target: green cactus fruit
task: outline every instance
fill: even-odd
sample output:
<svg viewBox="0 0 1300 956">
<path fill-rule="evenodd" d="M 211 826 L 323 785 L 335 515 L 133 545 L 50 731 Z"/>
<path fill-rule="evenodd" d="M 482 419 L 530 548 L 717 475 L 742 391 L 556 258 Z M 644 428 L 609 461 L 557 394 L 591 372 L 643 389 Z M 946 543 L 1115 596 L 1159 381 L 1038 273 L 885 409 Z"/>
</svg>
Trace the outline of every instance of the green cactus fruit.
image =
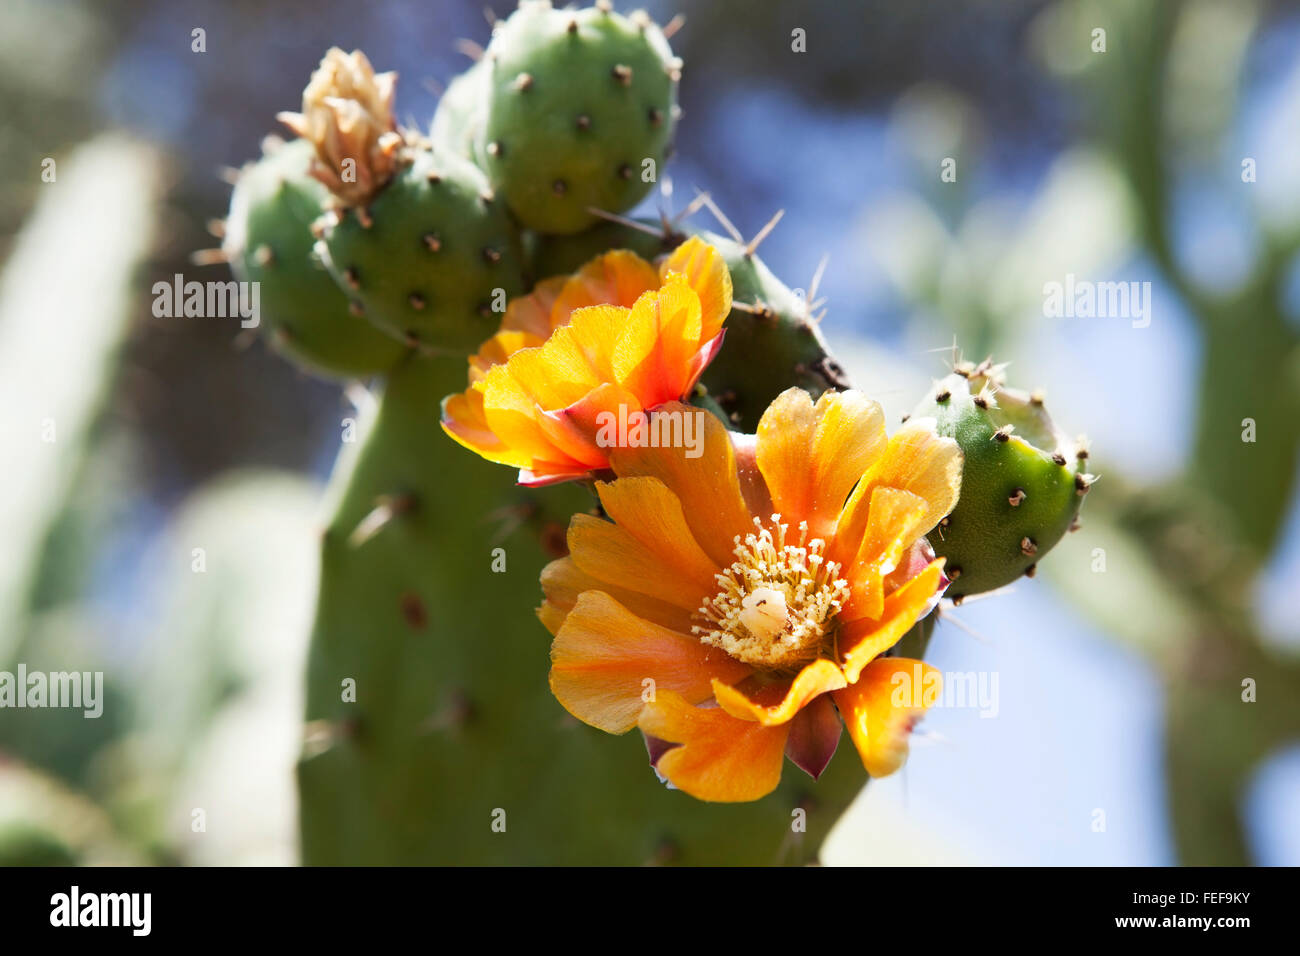
<svg viewBox="0 0 1300 956">
<path fill-rule="evenodd" d="M 805 299 L 783 284 L 758 257 L 740 243 L 706 232 L 699 235 L 718 249 L 732 274 L 734 308 L 725 322 L 726 338 L 722 349 L 702 377 L 702 385 L 727 414 L 734 427 L 753 432 L 764 410 L 779 393 L 794 385 L 805 389 L 815 398 L 827 390 L 849 387 L 846 374 L 830 353 Z"/>
<path fill-rule="evenodd" d="M 394 366 L 409 350 L 350 313 L 348 300 L 316 259 L 311 224 L 318 218 L 329 192 L 307 173 L 315 153 L 307 141 L 297 140 L 270 148 L 262 158 L 244 167 L 234 188 L 223 241 L 223 252 L 238 280 L 259 283 L 259 320 L 273 347 L 297 363 L 328 376 L 353 377 L 380 373 Z"/>
<path fill-rule="evenodd" d="M 441 97 L 431 124 L 430 139 L 436 144 L 446 146 L 457 155 L 482 165 L 484 158 L 480 151 L 486 121 L 491 75 L 490 63 L 485 59 L 481 59 L 451 81 Z"/>
<path fill-rule="evenodd" d="M 593 258 L 615 249 L 628 249 L 648 261 L 653 261 L 676 247 L 685 238 L 681 234 L 663 230 L 658 222 L 644 222 L 645 230 L 621 223 L 605 221 L 580 233 L 564 236 L 529 234 L 532 245 L 532 275 L 538 280 L 554 276 L 572 274 Z"/>
<path fill-rule="evenodd" d="M 542 233 L 569 234 L 583 230 L 597 220 L 589 208 L 619 213 L 631 208 L 650 190 L 666 160 L 676 113 L 675 98 L 680 66 L 661 30 L 642 12 L 625 18 L 604 4 L 579 10 L 555 10 L 546 1 L 528 0 L 497 29 L 485 56 L 491 65 L 491 93 L 482 148 L 489 177 L 522 224 Z"/>
<path fill-rule="evenodd" d="M 1084 471 L 1088 452 L 1083 441 L 1072 441 L 1053 424 L 1040 396 L 1001 388 L 1001 370 L 987 361 L 976 367 L 964 362 L 934 387 L 912 416 L 934 419 L 937 433 L 954 438 L 965 453 L 960 497 L 956 508 L 928 536 L 937 554 L 947 559 L 946 573 L 953 580 L 946 595 L 956 600 L 1004 586 L 1023 574 L 1032 576 L 1038 561 L 1073 527 L 1083 499 L 1094 479 Z"/>
<path fill-rule="evenodd" d="M 518 231 L 477 167 L 443 147 L 410 149 L 396 175 L 367 206 L 338 209 L 326 215 L 317 251 L 332 275 L 352 300 L 352 307 L 378 327 L 427 354 L 471 352 L 495 332 L 508 299 L 524 290 L 523 270 Z"/>
</svg>

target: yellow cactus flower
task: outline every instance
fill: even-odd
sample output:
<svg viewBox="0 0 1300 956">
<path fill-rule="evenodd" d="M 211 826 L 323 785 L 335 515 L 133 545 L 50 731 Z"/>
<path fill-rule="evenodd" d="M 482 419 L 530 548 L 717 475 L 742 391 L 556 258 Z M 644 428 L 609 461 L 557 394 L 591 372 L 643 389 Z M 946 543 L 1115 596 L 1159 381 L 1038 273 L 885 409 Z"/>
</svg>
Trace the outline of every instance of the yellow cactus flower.
<svg viewBox="0 0 1300 956">
<path fill-rule="evenodd" d="M 469 389 L 443 401 L 442 427 L 452 439 L 487 459 L 520 469 L 520 483 L 534 485 L 583 477 L 608 470 L 613 433 L 607 429 L 617 423 L 645 424 L 645 412 L 688 395 L 722 343 L 724 321 L 731 308 L 731 276 L 717 251 L 694 237 L 669 255 L 658 269 L 629 251 L 616 251 L 597 257 L 572 277 L 548 280 L 509 306 L 499 332 L 470 359 Z"/>
<path fill-rule="evenodd" d="M 701 455 L 670 448 L 620 447 L 608 456 L 615 480 L 595 484 L 608 520 L 579 513 L 568 527 L 569 554 L 545 568 L 540 617 L 554 636 L 550 685 L 560 703 L 582 721 L 613 734 L 642 729 L 658 773 L 683 791 L 710 802 L 759 799 L 777 787 L 785 755 L 816 778 L 838 747 L 842 719 L 869 775 L 886 775 L 905 761 L 909 729 L 938 692 L 938 672 L 922 662 L 883 656 L 937 602 L 948 582 L 924 537 L 953 507 L 958 497 L 963 456 L 953 440 L 937 436 L 925 421 L 913 421 L 888 438 L 880 406 L 854 391 L 824 394 L 815 404 L 801 389 L 789 389 L 765 411 L 755 436 L 731 436 L 716 417 L 676 403 L 665 404 L 651 417 L 693 413 L 703 418 Z"/>
</svg>

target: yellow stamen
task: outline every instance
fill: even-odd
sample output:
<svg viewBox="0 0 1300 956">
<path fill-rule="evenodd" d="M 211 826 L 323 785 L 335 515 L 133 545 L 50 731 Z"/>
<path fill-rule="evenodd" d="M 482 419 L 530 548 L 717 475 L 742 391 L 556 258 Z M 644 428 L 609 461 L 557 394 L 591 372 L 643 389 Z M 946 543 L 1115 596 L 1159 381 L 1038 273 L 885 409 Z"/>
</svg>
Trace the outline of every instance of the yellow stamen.
<svg viewBox="0 0 1300 956">
<path fill-rule="evenodd" d="M 838 577 L 840 565 L 824 558 L 825 543 L 820 537 L 807 541 L 807 522 L 800 522 L 797 544 L 786 544 L 789 527 L 773 514 L 771 521 L 775 534 L 755 518 L 756 533 L 734 538 L 736 562 L 715 577 L 720 589 L 715 596 L 705 599 L 695 617 L 706 623 L 692 627 L 702 643 L 722 649 L 735 658 L 763 669 L 788 670 L 817 659 L 823 650 L 830 620 L 840 611 L 849 593 L 848 581 Z"/>
</svg>

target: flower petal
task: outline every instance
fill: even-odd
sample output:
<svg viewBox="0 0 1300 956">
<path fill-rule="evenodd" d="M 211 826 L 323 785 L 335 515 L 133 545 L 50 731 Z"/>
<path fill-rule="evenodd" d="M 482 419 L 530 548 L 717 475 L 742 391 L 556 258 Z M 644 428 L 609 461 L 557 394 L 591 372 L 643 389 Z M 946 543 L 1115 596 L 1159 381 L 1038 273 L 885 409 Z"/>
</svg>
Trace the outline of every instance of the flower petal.
<svg viewBox="0 0 1300 956">
<path fill-rule="evenodd" d="M 551 312 L 551 328 L 557 328 L 571 321 L 572 313 L 578 309 L 597 305 L 632 306 L 644 292 L 658 288 L 660 282 L 653 266 L 632 252 L 625 250 L 614 250 L 589 261 L 578 272 L 564 280 Z"/>
<path fill-rule="evenodd" d="M 709 591 L 702 590 L 701 581 L 686 579 L 680 572 L 671 551 L 668 556 L 651 550 L 628 530 L 608 521 L 585 514 L 577 514 L 572 518 L 568 532 L 570 555 L 581 570 L 592 576 L 621 588 L 657 598 L 691 613 L 699 608 L 706 593 L 712 593 L 712 582 L 705 586 Z"/>
<path fill-rule="evenodd" d="M 912 492 L 927 501 L 927 510 L 918 523 L 925 534 L 956 506 L 960 490 L 963 455 L 954 440 L 934 433 L 932 419 L 911 419 L 890 439 L 884 452 L 854 489 L 840 516 L 835 535 L 837 543 L 844 542 L 855 551 L 865 532 L 872 495 L 876 487 L 885 486 Z"/>
<path fill-rule="evenodd" d="M 644 407 L 651 408 L 664 402 L 679 400 L 684 396 L 692 370 L 692 362 L 702 343 L 702 316 L 699 298 L 681 276 L 671 276 L 661 289 L 643 294 L 632 309 L 614 352 L 613 371 L 615 380 L 639 396 Z"/>
<path fill-rule="evenodd" d="M 738 719 L 756 721 L 769 727 L 789 722 L 804 706 L 823 693 L 840 689 L 848 684 L 839 666 L 830 660 L 820 659 L 805 665 L 793 679 L 762 682 L 752 677 L 741 685 L 729 686 L 719 681 L 714 680 L 713 693 L 720 707 Z"/>
<path fill-rule="evenodd" d="M 865 668 L 857 682 L 833 695 L 868 774 L 873 777 L 883 777 L 897 770 L 907 759 L 910 733 L 915 723 L 929 706 L 937 699 L 941 689 L 942 676 L 937 669 L 923 662 L 906 658 L 889 657 L 877 659 Z"/>
<path fill-rule="evenodd" d="M 844 673 L 850 683 L 855 682 L 868 663 L 894 646 L 929 608 L 930 603 L 940 586 L 943 563 L 942 559 L 933 562 L 923 571 L 902 587 L 885 598 L 879 619 L 863 618 L 843 624 L 838 634 L 838 645 Z"/>
<path fill-rule="evenodd" d="M 555 302 L 569 277 L 560 276 L 546 279 L 538 283 L 530 294 L 516 298 L 508 304 L 501 326 L 502 331 L 516 331 L 528 333 L 540 342 L 544 341 L 554 329 L 551 318 Z"/>
<path fill-rule="evenodd" d="M 581 570 L 570 556 L 549 563 L 542 571 L 541 583 L 546 599 L 543 607 L 552 608 L 558 619 L 549 612 L 543 618 L 543 624 L 558 620 L 557 626 L 551 630 L 553 635 L 564 617 L 576 604 L 579 596 L 585 591 L 596 590 L 604 591 L 634 614 L 664 628 L 688 634 L 694 622 L 691 611 L 676 607 L 655 597 L 619 587 L 599 579 Z"/>
<path fill-rule="evenodd" d="M 701 800 L 720 802 L 739 802 L 756 800 L 772 792 L 779 783 L 789 724 L 769 728 L 755 721 L 738 720 L 720 708 L 696 707 L 670 691 L 659 691 L 655 701 L 645 704 L 637 724 L 647 735 L 669 743 L 679 744 L 661 755 L 656 763 L 657 771 L 679 789 Z"/>
<path fill-rule="evenodd" d="M 718 251 L 698 237 L 691 237 L 681 244 L 660 265 L 660 278 L 665 281 L 672 272 L 681 274 L 700 299 L 702 312 L 702 339 L 714 338 L 731 310 L 733 291 L 732 281 L 729 270 Z"/>
<path fill-rule="evenodd" d="M 596 482 L 596 491 L 607 514 L 623 529 L 640 541 L 644 548 L 672 567 L 683 583 L 694 589 L 701 600 L 716 591 L 715 575 L 719 569 L 696 542 L 685 519 L 682 502 L 666 485 L 654 477 L 628 477 L 609 482 Z"/>
<path fill-rule="evenodd" d="M 753 533 L 752 518 L 740 491 L 733 448 L 724 424 L 714 416 L 697 408 L 674 402 L 664 404 L 651 413 L 652 422 L 658 415 L 694 415 L 696 447 L 672 448 L 619 448 L 612 450 L 609 456 L 611 467 L 620 476 L 646 475 L 659 479 L 682 501 L 692 505 L 687 511 L 686 520 L 695 539 L 718 567 L 728 567 L 734 559 L 735 537 Z"/>
<path fill-rule="evenodd" d="M 807 519 L 812 536 L 829 538 L 840 512 L 854 486 L 888 446 L 881 407 L 855 391 L 824 393 L 814 405 L 808 393 L 798 388 L 790 388 L 777 397 L 762 416 L 757 429 L 756 461 L 771 493 L 774 509 L 793 522 Z"/>
<path fill-rule="evenodd" d="M 584 591 L 558 631 L 551 648 L 550 689 L 563 706 L 579 720 L 611 733 L 623 733 L 633 728 L 645 701 L 670 691 L 694 703 L 711 697 L 711 681 L 718 676 L 743 677 L 748 668 L 716 649 L 706 647 L 697 640 L 641 619 L 601 591 Z"/>
<path fill-rule="evenodd" d="M 517 467 L 526 467 L 532 460 L 527 453 L 504 442 L 492 431 L 485 416 L 482 391 L 472 387 L 464 392 L 448 396 L 443 400 L 441 423 L 444 432 L 457 443 L 490 461 Z"/>
<path fill-rule="evenodd" d="M 808 705 L 798 712 L 789 724 L 790 730 L 785 751 L 787 757 L 815 780 L 819 778 L 834 755 L 842 732 L 842 724 L 830 694 L 824 694 L 811 700 Z"/>
</svg>

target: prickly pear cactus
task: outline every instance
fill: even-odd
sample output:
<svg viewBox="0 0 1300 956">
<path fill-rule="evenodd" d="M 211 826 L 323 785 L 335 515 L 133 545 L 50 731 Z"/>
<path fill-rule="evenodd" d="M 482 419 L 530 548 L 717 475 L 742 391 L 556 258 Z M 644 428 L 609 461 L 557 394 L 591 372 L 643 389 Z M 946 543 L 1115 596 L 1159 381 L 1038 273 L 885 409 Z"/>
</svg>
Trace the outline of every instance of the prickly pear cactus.
<svg viewBox="0 0 1300 956">
<path fill-rule="evenodd" d="M 401 169 L 367 206 L 340 209 L 326 217 L 318 250 L 330 273 L 349 296 L 354 311 L 391 335 L 426 352 L 469 352 L 495 331 L 508 298 L 522 292 L 524 281 L 518 232 L 477 167 L 445 148 L 413 149 Z"/>
<path fill-rule="evenodd" d="M 524 226 L 545 233 L 567 234 L 581 231 L 596 221 L 589 207 L 617 213 L 629 209 L 651 189 L 666 158 L 674 123 L 676 82 L 681 69 L 660 29 L 644 13 L 623 17 L 604 4 L 580 10 L 556 10 L 547 2 L 526 2 L 498 28 L 485 56 L 491 65 L 491 89 L 483 145 L 487 174 Z"/>
<path fill-rule="evenodd" d="M 314 254 L 311 224 L 320 216 L 329 191 L 308 173 L 314 155 L 313 146 L 304 140 L 281 144 L 269 143 L 264 157 L 245 166 L 235 186 L 225 226 L 223 249 L 237 279 L 260 283 L 260 326 L 274 348 L 316 371 L 332 376 L 351 377 L 381 373 L 394 365 L 409 351 L 405 345 L 378 331 L 350 311 L 348 301 Z"/>
<path fill-rule="evenodd" d="M 947 558 L 946 573 L 952 581 L 946 595 L 956 600 L 1006 585 L 1021 575 L 1033 575 L 1037 563 L 1071 528 L 1093 479 L 1084 469 L 1088 453 L 1085 444 L 1071 440 L 1053 424 L 1040 396 L 1001 388 L 1001 369 L 986 361 L 978 366 L 959 363 L 955 371 L 938 383 L 913 413 L 913 417 L 933 418 L 937 433 L 954 438 L 965 452 L 960 499 L 954 511 L 928 536 L 937 554 Z"/>
</svg>

